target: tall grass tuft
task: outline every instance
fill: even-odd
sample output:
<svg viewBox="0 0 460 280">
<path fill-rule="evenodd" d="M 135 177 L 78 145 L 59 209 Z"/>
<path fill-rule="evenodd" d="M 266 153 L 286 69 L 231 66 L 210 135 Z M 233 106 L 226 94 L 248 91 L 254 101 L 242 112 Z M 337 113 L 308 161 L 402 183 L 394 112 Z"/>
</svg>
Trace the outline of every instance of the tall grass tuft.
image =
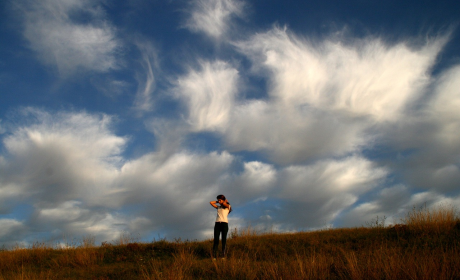
<svg viewBox="0 0 460 280">
<path fill-rule="evenodd" d="M 447 230 L 452 230 L 460 221 L 457 209 L 450 205 L 441 205 L 437 207 L 429 208 L 424 206 L 418 209 L 414 207 L 402 220 L 402 221 L 409 229 L 413 230 L 429 232 L 436 232 L 438 233 Z"/>
</svg>

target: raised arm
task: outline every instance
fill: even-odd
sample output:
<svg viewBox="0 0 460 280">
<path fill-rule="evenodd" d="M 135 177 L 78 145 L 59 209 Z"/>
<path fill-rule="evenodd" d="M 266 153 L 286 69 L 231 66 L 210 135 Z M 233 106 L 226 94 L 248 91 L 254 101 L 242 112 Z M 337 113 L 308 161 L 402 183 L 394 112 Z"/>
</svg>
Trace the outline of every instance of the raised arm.
<svg viewBox="0 0 460 280">
<path fill-rule="evenodd" d="M 219 202 L 217 201 L 210 201 L 210 203 L 214 208 L 218 208 L 219 207 L 215 204 Z"/>
<path fill-rule="evenodd" d="M 229 208 L 230 206 L 230 205 L 226 199 L 225 201 L 222 202 L 224 203 L 220 204 L 226 208 Z"/>
</svg>

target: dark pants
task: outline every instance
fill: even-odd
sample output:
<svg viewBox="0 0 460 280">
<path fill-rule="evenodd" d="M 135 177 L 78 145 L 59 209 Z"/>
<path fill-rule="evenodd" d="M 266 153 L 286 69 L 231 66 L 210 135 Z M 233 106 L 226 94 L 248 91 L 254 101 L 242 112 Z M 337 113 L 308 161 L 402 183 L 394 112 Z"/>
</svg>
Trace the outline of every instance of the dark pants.
<svg viewBox="0 0 460 280">
<path fill-rule="evenodd" d="M 228 223 L 220 223 L 216 222 L 215 224 L 214 231 L 214 236 L 213 253 L 213 257 L 217 257 L 217 253 L 219 242 L 219 238 L 221 232 L 222 234 L 222 257 L 225 257 L 226 253 L 226 242 L 228 230 Z"/>
</svg>

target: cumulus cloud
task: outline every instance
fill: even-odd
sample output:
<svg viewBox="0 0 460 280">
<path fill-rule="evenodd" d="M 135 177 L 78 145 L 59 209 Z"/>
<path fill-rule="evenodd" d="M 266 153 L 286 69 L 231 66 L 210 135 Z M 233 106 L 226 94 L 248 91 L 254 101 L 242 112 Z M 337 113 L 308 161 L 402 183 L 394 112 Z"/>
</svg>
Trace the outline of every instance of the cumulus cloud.
<svg viewBox="0 0 460 280">
<path fill-rule="evenodd" d="M 442 73 L 434 83 L 434 91 L 419 114 L 419 121 L 406 124 L 400 129 L 407 129 L 407 131 L 401 134 L 410 139 L 404 141 L 405 148 L 416 148 L 416 150 L 412 155 L 405 157 L 399 165 L 408 165 L 405 175 L 407 180 L 410 184 L 426 189 L 430 189 L 440 191 L 458 192 L 457 187 L 460 177 L 460 165 L 459 161 L 460 149 L 460 138 L 458 132 L 460 128 L 460 115 L 457 108 L 460 104 L 460 94 L 458 90 L 460 74 L 460 67 L 457 66 Z M 418 132 L 423 129 L 425 131 L 422 138 Z M 398 142 L 398 137 L 394 137 L 393 141 Z M 414 125 L 417 129 L 413 129 Z M 422 129 L 418 128 L 420 125 Z"/>
<path fill-rule="evenodd" d="M 441 128 L 440 133 L 436 135 L 436 141 L 452 149 L 456 152 L 460 152 L 460 148 L 458 144 L 460 141 L 460 135 L 457 133 L 460 125 L 460 115 L 458 111 L 460 107 L 460 94 L 459 90 L 460 86 L 460 66 L 456 66 L 442 74 L 437 83 L 435 91 L 435 96 L 430 104 L 430 108 L 428 108 L 430 116 Z"/>
<path fill-rule="evenodd" d="M 268 155 L 271 161 L 283 165 L 295 164 L 322 157 L 339 156 L 358 150 L 360 146 L 365 144 L 366 137 L 362 132 L 365 125 L 361 120 L 352 118 L 346 115 L 334 114 L 309 107 L 299 108 L 287 108 L 272 102 L 257 100 L 237 105 L 232 112 L 228 127 L 225 131 L 224 140 L 229 150 L 234 151 L 260 151 Z"/>
<path fill-rule="evenodd" d="M 51 233 L 50 239 L 62 240 L 63 237 L 71 235 L 74 237 L 92 236 L 97 238 L 97 241 L 105 240 L 106 241 L 116 241 L 120 236 L 126 232 L 144 233 L 139 225 L 145 223 L 146 219 L 140 216 L 136 217 L 129 217 L 114 211 L 97 207 L 92 207 L 81 201 L 70 200 L 50 207 L 37 208 L 31 220 L 29 221 L 30 225 L 41 230 L 46 230 Z"/>
<path fill-rule="evenodd" d="M 356 202 L 361 195 L 376 187 L 380 184 L 387 174 L 388 170 L 376 166 L 370 161 L 358 156 L 353 156 L 338 160 L 328 160 L 320 161 L 314 164 L 305 166 L 289 166 L 280 171 L 279 180 L 279 186 L 282 186 L 276 196 L 287 201 L 280 213 L 284 222 L 295 226 L 299 228 L 304 227 L 313 227 L 324 226 L 332 222 L 339 213 Z"/>
<path fill-rule="evenodd" d="M 138 158 L 129 160 L 122 158 L 121 153 L 129 138 L 116 136 L 112 130 L 113 118 L 106 115 L 95 115 L 82 112 L 61 112 L 52 114 L 41 110 L 26 108 L 21 113 L 16 125 L 12 125 L 3 140 L 5 155 L 1 157 L 0 194 L 13 202 L 1 211 L 8 213 L 19 203 L 24 202 L 32 206 L 30 215 L 22 222 L 15 223 L 9 222 L 8 227 L 31 235 L 35 232 L 49 232 L 48 238 L 58 239 L 68 235 L 77 236 L 94 235 L 97 241 L 114 240 L 122 233 L 128 231 L 145 235 L 160 231 L 169 236 L 196 238 L 203 238 L 212 224 L 215 213 L 210 209 L 209 202 L 218 193 L 231 193 L 234 181 L 239 182 L 240 195 L 250 198 L 260 196 L 268 188 L 272 187 L 276 173 L 271 166 L 256 162 L 238 163 L 229 152 L 216 152 L 197 154 L 176 148 L 175 152 L 165 153 L 160 150 L 148 153 Z M 241 164 L 243 172 L 236 171 Z"/>
<path fill-rule="evenodd" d="M 281 197 L 291 200 L 298 200 L 302 202 L 313 202 L 324 197 L 329 197 L 331 192 L 335 193 L 340 192 L 352 194 L 353 193 L 362 193 L 376 185 L 379 179 L 381 179 L 386 175 L 386 171 L 381 168 L 373 168 L 372 162 L 357 156 L 353 156 L 342 160 L 329 160 L 317 162 L 316 164 L 307 166 L 291 166 L 284 169 L 281 179 L 286 186 L 280 194 Z M 309 195 L 303 195 L 309 192 L 312 193 Z"/>
<path fill-rule="evenodd" d="M 149 119 L 151 120 L 146 121 L 146 129 L 155 135 L 155 144 L 157 148 L 157 153 L 163 157 L 167 157 L 173 154 L 182 149 L 184 139 L 189 131 L 190 130 L 189 125 L 180 120 L 173 120 L 162 118 Z"/>
<path fill-rule="evenodd" d="M 90 228 L 105 219 L 111 213 L 99 209 L 110 209 L 116 205 L 114 194 L 117 193 L 116 185 L 111 182 L 118 176 L 119 168 L 123 163 L 119 155 L 128 139 L 114 135 L 110 130 L 114 119 L 106 115 L 93 115 L 83 112 L 78 113 L 66 112 L 51 114 L 44 111 L 31 108 L 25 108 L 18 114 L 19 118 L 13 123 L 3 139 L 3 144 L 6 154 L 1 163 L 2 167 L 0 182 L 0 192 L 10 199 L 11 203 L 5 204 L 10 207 L 4 211 L 9 212 L 20 203 L 27 203 L 31 205 L 33 213 L 23 222 L 26 226 L 21 228 L 39 232 L 46 228 L 53 232 L 67 234 L 90 233 Z"/>
<path fill-rule="evenodd" d="M 36 1 L 23 0 L 15 2 L 15 7 L 23 22 L 23 36 L 29 41 L 31 49 L 37 53 L 40 61 L 57 67 L 61 75 L 68 75 L 80 69 L 100 72 L 104 72 L 117 67 L 116 55 L 120 47 L 120 42 L 116 39 L 115 30 L 105 19 L 104 13 L 99 5 L 100 1 L 96 0 L 72 1 L 58 1 L 54 0 Z M 86 23 L 82 18 L 90 19 Z"/>
<path fill-rule="evenodd" d="M 38 121 L 28 126 L 20 127 L 4 139 L 4 145 L 9 154 L 10 159 L 7 167 L 8 173 L 5 180 L 15 182 L 25 192 L 21 194 L 39 195 L 40 203 L 47 204 L 61 203 L 68 199 L 85 198 L 98 204 L 101 196 L 107 195 L 106 184 L 117 171 L 117 166 L 121 164 L 119 154 L 127 139 L 113 135 L 109 131 L 109 126 L 112 121 L 110 117 L 104 115 L 94 116 L 83 113 L 63 113 L 52 115 L 42 111 L 28 108 L 24 110 L 24 114 L 29 114 Z"/>
<path fill-rule="evenodd" d="M 257 200 L 263 200 L 272 194 L 276 186 L 278 176 L 278 172 L 273 165 L 264 163 L 259 161 L 252 161 L 248 162 L 244 162 L 242 171 L 226 178 L 222 191 L 229 198 L 231 198 L 230 202 L 240 205 L 246 203 L 250 203 Z"/>
<path fill-rule="evenodd" d="M 224 35 L 229 29 L 231 25 L 230 22 L 231 18 L 236 16 L 240 18 L 243 14 L 243 8 L 246 4 L 242 1 L 236 0 L 194 0 L 192 3 L 192 8 L 188 19 L 186 25 L 187 28 L 194 32 L 202 32 L 213 38 L 218 38 Z"/>
<path fill-rule="evenodd" d="M 12 245 L 16 244 L 21 243 L 22 239 L 24 236 L 24 232 L 26 229 L 25 225 L 20 221 L 13 219 L 0 219 L 0 242 L 2 242 L 3 246 L 8 245 Z"/>
<path fill-rule="evenodd" d="M 380 222 L 385 222 L 387 225 L 390 224 L 400 223 L 400 219 L 408 210 L 407 205 L 411 198 L 410 189 L 406 186 L 400 185 L 388 187 L 383 189 L 365 202 L 360 203 L 343 215 L 341 223 L 350 226 L 364 226 L 370 223 L 377 222 L 377 216 Z"/>
<path fill-rule="evenodd" d="M 390 160 L 383 158 L 374 160 L 387 167 L 390 174 L 397 174 L 403 178 L 404 184 L 397 185 L 383 189 L 372 199 L 358 205 L 343 216 L 343 223 L 351 225 L 362 225 L 377 217 L 387 216 L 387 224 L 400 223 L 402 218 L 414 207 L 418 208 L 424 206 L 428 208 L 443 205 L 459 206 L 458 183 L 460 179 L 459 164 L 459 144 L 458 131 L 460 123 L 460 115 L 457 109 L 459 102 L 459 67 L 455 66 L 432 78 L 432 82 L 428 87 L 430 91 L 429 98 L 423 100 L 421 107 L 396 124 L 384 127 L 378 132 L 380 141 L 384 144 L 389 153 L 396 153 L 397 157 Z"/>
<path fill-rule="evenodd" d="M 385 225 L 389 225 L 401 223 L 408 213 L 414 210 L 418 210 L 423 208 L 430 209 L 438 207 L 457 207 L 460 202 L 460 196 L 447 196 L 435 191 L 430 191 L 415 193 L 407 185 L 399 185 L 388 187 L 383 189 L 367 201 L 359 204 L 343 215 L 342 219 L 342 223 L 351 226 L 364 226 L 373 222 L 377 222 L 377 216 L 380 222 L 385 222 Z"/>
<path fill-rule="evenodd" d="M 186 152 L 179 152 L 166 158 L 162 157 L 160 153 L 151 153 L 125 164 L 122 169 L 121 183 L 126 187 L 122 195 L 124 205 L 132 205 L 137 207 L 141 215 L 147 217 L 153 225 L 150 229 L 163 229 L 170 234 L 178 236 L 184 236 L 196 238 L 202 237 L 201 232 L 212 224 L 213 212 L 207 211 L 209 207 L 209 202 L 215 195 L 221 191 L 223 181 L 227 176 L 234 157 L 227 153 L 214 153 L 199 155 Z"/>
</svg>

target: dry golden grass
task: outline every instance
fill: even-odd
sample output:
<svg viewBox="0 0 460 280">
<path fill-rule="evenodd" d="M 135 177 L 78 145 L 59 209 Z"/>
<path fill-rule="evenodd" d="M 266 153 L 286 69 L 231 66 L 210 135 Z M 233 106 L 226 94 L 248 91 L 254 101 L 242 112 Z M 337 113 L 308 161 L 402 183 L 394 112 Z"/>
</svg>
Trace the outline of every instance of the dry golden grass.
<svg viewBox="0 0 460 280">
<path fill-rule="evenodd" d="M 430 209 L 424 207 L 417 209 L 414 207 L 406 216 L 402 221 L 407 227 L 414 230 L 425 231 L 433 231 L 438 232 L 446 230 L 449 230 L 456 225 L 456 221 L 458 221 L 458 215 L 457 211 L 454 207 L 447 205 L 441 205 L 437 207 Z"/>
<path fill-rule="evenodd" d="M 89 236 L 77 247 L 62 249 L 38 243 L 26 249 L 16 248 L 6 251 L 0 251 L 0 279 L 175 279 L 359 279 L 460 279 L 460 222 L 456 211 L 451 207 L 414 210 L 403 219 L 405 225 L 397 227 L 370 227 L 334 229 L 286 234 L 258 233 L 254 229 L 232 230 L 228 242 L 228 259 L 212 261 L 210 255 L 212 244 L 211 240 L 189 242 L 168 242 L 164 240 L 150 243 L 128 243 L 127 236 L 115 242 L 98 247 L 94 246 L 94 242 Z"/>
</svg>

